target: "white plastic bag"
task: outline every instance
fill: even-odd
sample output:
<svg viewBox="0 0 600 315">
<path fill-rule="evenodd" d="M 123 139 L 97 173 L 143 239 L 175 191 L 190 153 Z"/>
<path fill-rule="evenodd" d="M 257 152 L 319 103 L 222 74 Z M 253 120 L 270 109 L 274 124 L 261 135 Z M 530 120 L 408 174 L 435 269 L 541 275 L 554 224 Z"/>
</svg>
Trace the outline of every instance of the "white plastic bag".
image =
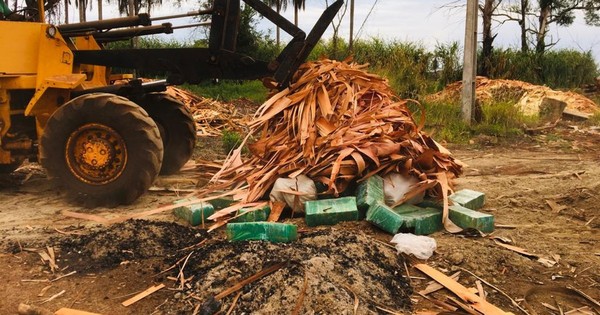
<svg viewBox="0 0 600 315">
<path fill-rule="evenodd" d="M 314 181 L 304 175 L 300 175 L 295 178 L 281 178 L 277 179 L 269 195 L 271 201 L 276 201 L 285 202 L 295 212 L 304 213 L 304 206 L 306 201 L 317 199 L 317 190 Z"/>
<path fill-rule="evenodd" d="M 432 256 L 437 246 L 435 239 L 425 236 L 418 236 L 413 234 L 407 233 L 398 233 L 392 238 L 391 243 L 396 243 L 395 247 L 398 251 L 398 253 L 412 254 L 419 259 L 426 260 Z"/>
<path fill-rule="evenodd" d="M 410 191 L 410 187 L 419 181 L 414 177 L 405 177 L 398 173 L 390 173 L 383 178 L 384 185 L 384 189 L 385 203 L 388 205 L 393 205 L 395 204 L 404 197 L 406 193 Z M 422 202 L 424 197 L 424 192 L 404 202 L 404 204 L 416 204 Z"/>
</svg>

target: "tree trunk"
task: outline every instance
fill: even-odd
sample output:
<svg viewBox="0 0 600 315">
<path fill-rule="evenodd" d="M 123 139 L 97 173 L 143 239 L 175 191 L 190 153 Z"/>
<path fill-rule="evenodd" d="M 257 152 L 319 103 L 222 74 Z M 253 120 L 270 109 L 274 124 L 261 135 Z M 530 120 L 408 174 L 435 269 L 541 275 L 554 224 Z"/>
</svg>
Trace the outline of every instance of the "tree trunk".
<svg viewBox="0 0 600 315">
<path fill-rule="evenodd" d="M 482 56 L 481 71 L 481 75 L 485 76 L 489 76 L 492 69 L 492 60 L 491 60 L 493 48 L 493 42 L 495 38 L 492 34 L 492 19 L 494 4 L 495 0 L 485 0 L 482 10 L 483 37 L 482 44 Z"/>
<path fill-rule="evenodd" d="M 78 0 L 79 2 L 79 7 L 78 5 L 79 12 L 79 16 L 80 22 L 86 22 L 86 0 Z"/>
<path fill-rule="evenodd" d="M 521 50 L 524 54 L 528 51 L 527 36 L 527 32 L 526 17 L 529 6 L 529 4 L 528 0 L 521 0 L 521 18 L 519 22 L 521 30 Z"/>
<path fill-rule="evenodd" d="M 294 6 L 294 22 L 295 26 L 298 26 L 298 15 L 299 11 L 297 6 Z"/>
<path fill-rule="evenodd" d="M 65 14 L 65 24 L 68 24 L 69 22 L 69 0 L 65 0 L 64 2 Z"/>
<path fill-rule="evenodd" d="M 276 43 L 279 48 L 280 42 L 280 29 L 278 25 L 276 28 Z M 281 8 L 281 0 L 278 0 L 276 6 L 277 13 L 280 14 Z"/>
<path fill-rule="evenodd" d="M 548 31 L 548 20 L 550 16 L 551 10 L 551 4 L 547 3 L 546 5 L 540 7 L 539 28 L 537 32 L 536 41 L 536 53 L 543 54 L 546 48 L 545 38 Z"/>
</svg>

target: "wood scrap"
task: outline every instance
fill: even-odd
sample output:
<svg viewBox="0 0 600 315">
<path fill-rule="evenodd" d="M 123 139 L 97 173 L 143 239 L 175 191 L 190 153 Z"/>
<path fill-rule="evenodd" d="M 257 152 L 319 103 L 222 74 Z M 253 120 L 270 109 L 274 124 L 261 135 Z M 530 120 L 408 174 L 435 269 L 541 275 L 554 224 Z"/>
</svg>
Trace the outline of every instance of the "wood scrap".
<svg viewBox="0 0 600 315">
<path fill-rule="evenodd" d="M 565 312 L 565 315 L 595 315 L 595 313 L 593 310 L 593 309 L 588 306 L 583 306 L 585 307 L 582 307 Z"/>
<path fill-rule="evenodd" d="M 427 295 L 434 292 L 438 291 L 444 288 L 445 287 L 435 281 L 431 281 L 427 286 L 426 288 L 418 292 L 421 295 Z M 458 281 L 460 276 L 461 271 L 456 272 L 450 276 L 450 278 L 456 281 Z"/>
<path fill-rule="evenodd" d="M 149 288 L 140 293 L 125 301 L 121 303 L 123 306 L 127 307 L 150 295 L 159 290 L 165 287 L 165 285 L 161 283 L 161 284 L 149 287 Z"/>
<path fill-rule="evenodd" d="M 41 304 L 43 304 L 51 301 L 61 296 L 65 293 L 66 293 L 66 290 L 63 290 L 58 293 L 41 302 Z"/>
<path fill-rule="evenodd" d="M 487 295 L 483 287 L 481 280 L 477 280 L 476 283 L 477 288 L 478 292 L 478 295 L 484 299 L 485 300 Z"/>
<path fill-rule="evenodd" d="M 263 277 L 272 273 L 278 270 L 286 264 L 286 262 L 281 262 L 266 268 L 251 276 L 247 278 L 242 280 L 236 284 L 218 294 L 214 297 L 217 301 L 243 288 L 244 286 L 262 278 Z"/>
<path fill-rule="evenodd" d="M 458 309 L 458 308 L 445 302 L 439 300 L 433 299 L 433 298 L 426 295 L 423 295 L 417 292 L 419 295 L 435 305 L 445 310 L 452 312 L 456 312 Z"/>
<path fill-rule="evenodd" d="M 500 246 L 520 254 L 527 257 L 535 259 L 539 262 L 545 266 L 549 268 L 554 266 L 557 262 L 556 260 L 551 260 L 542 256 L 535 254 L 529 252 L 523 248 L 507 244 L 502 243 L 496 240 L 494 240 L 495 243 Z"/>
<path fill-rule="evenodd" d="M 300 313 L 303 307 L 303 304 L 306 293 L 306 291 L 308 287 L 308 284 L 307 273 L 305 269 L 304 274 L 304 278 L 303 285 L 296 303 L 292 312 L 292 315 L 296 315 Z"/>
<path fill-rule="evenodd" d="M 271 210 L 267 221 L 270 222 L 277 222 L 286 205 L 285 202 L 278 201 L 270 202 L 270 208 Z"/>
<path fill-rule="evenodd" d="M 511 301 L 512 304 L 524 313 L 524 314 L 529 315 L 529 313 L 517 303 L 517 301 L 512 298 L 502 290 L 483 279 L 472 272 L 468 270 L 461 267 L 458 267 L 462 270 L 468 273 L 479 280 L 483 283 L 487 285 L 501 294 Z"/>
<path fill-rule="evenodd" d="M 236 305 L 239 298 L 242 294 L 241 290 L 235 297 L 231 305 L 226 314 L 226 315 L 230 315 L 233 311 Z M 200 304 L 196 307 L 199 309 Z"/>
<path fill-rule="evenodd" d="M 425 264 L 417 264 L 413 266 L 433 279 L 437 281 L 460 298 L 464 301 L 468 303 L 469 306 L 482 313 L 488 315 L 494 315 L 496 314 L 501 315 L 510 314 L 491 304 L 475 294 L 472 293 L 466 288 L 457 282 L 453 280 L 439 271 Z"/>
<path fill-rule="evenodd" d="M 51 280 L 50 281 L 50 282 L 54 282 L 66 277 L 73 275 L 77 273 L 77 271 L 73 270 L 75 271 L 72 271 L 68 273 L 57 277 Z"/>
<path fill-rule="evenodd" d="M 567 208 L 567 206 L 561 205 L 559 205 L 556 201 L 548 199 L 549 200 L 544 200 L 554 213 L 561 213 L 559 212 Z"/>
<path fill-rule="evenodd" d="M 99 315 L 101 314 L 89 312 L 68 308 L 62 308 L 60 309 L 53 314 L 56 315 Z"/>
<path fill-rule="evenodd" d="M 421 188 L 425 186 L 429 195 L 440 200 L 445 199 L 452 188 L 452 180 L 462 173 L 462 165 L 432 139 L 421 132 L 408 107 L 409 101 L 398 99 L 385 79 L 365 71 L 366 66 L 346 61 L 342 62 L 325 59 L 317 62 L 308 62 L 301 66 L 288 88 L 277 92 L 258 109 L 250 126 L 250 134 L 257 140 L 248 146 L 252 156 L 242 163 L 233 163 L 234 156 L 229 158 L 222 169 L 213 180 L 210 190 L 223 190 L 244 183 L 248 183 L 247 194 L 243 202 L 255 202 L 261 199 L 271 188 L 279 177 L 293 177 L 302 174 L 327 186 L 327 193 L 338 196 L 353 182 L 359 181 L 376 174 L 384 175 L 395 172 L 418 179 L 421 183 L 414 186 Z M 448 230 L 458 229 L 445 217 L 444 222 Z M 221 209 L 215 216 L 230 215 Z M 206 195 L 206 191 L 200 190 L 198 195 Z"/>
<path fill-rule="evenodd" d="M 47 291 L 49 289 L 53 286 L 51 285 L 47 285 L 49 286 L 46 286 L 43 288 L 42 289 L 38 295 L 37 296 L 39 297 L 43 297 Z"/>
</svg>

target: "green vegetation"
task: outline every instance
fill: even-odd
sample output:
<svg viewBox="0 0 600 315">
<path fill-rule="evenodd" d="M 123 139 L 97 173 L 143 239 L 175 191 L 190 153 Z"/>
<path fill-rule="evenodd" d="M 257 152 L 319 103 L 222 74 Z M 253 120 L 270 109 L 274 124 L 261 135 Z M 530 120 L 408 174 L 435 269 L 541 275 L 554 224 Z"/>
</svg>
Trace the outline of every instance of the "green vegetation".
<svg viewBox="0 0 600 315">
<path fill-rule="evenodd" d="M 589 118 L 587 122 L 588 124 L 596 126 L 600 126 L 600 111 Z"/>
<path fill-rule="evenodd" d="M 469 126 L 462 120 L 461 107 L 460 103 L 442 102 L 425 102 L 423 105 L 426 115 L 426 121 L 425 130 L 437 140 L 455 143 L 465 143 L 473 137 L 477 135 L 484 135 L 508 139 L 524 135 L 523 126 L 531 126 L 537 124 L 537 118 L 525 116 L 517 112 L 513 102 L 503 101 L 491 102 L 482 104 L 480 116 L 476 122 Z M 418 120 L 422 111 L 414 106 L 410 106 L 414 114 L 415 120 Z"/>
<path fill-rule="evenodd" d="M 228 102 L 236 99 L 245 98 L 257 103 L 263 103 L 267 98 L 268 91 L 259 80 L 249 81 L 236 81 L 224 80 L 226 81 L 212 82 L 204 82 L 196 85 L 188 84 L 183 85 L 182 87 L 198 95 L 214 99 L 221 101 Z"/>
<path fill-rule="evenodd" d="M 584 53 L 577 51 L 568 49 L 547 51 L 542 55 L 531 52 L 525 53 L 509 49 L 505 50 L 495 51 L 491 58 L 493 66 L 490 73 L 490 77 L 495 78 L 502 78 L 519 80 L 541 85 L 546 85 L 554 89 L 561 88 L 577 88 L 585 84 L 593 83 L 595 77 L 600 74 L 598 67 L 589 51 Z"/>
<path fill-rule="evenodd" d="M 233 150 L 238 148 L 238 146 L 242 143 L 243 139 L 243 138 L 239 133 L 225 129 L 222 133 L 222 138 L 223 150 L 227 153 L 231 152 Z M 242 151 L 244 152 L 245 147 Z"/>
</svg>

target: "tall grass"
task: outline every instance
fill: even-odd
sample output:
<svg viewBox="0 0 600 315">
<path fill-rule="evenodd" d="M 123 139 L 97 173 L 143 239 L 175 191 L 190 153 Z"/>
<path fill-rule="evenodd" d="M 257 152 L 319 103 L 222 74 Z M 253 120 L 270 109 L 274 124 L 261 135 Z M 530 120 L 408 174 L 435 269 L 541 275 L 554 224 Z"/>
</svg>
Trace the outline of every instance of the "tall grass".
<svg viewBox="0 0 600 315">
<path fill-rule="evenodd" d="M 581 52 L 569 49 L 553 50 L 547 51 L 542 56 L 533 52 L 525 53 L 509 49 L 503 50 L 496 50 L 493 54 L 491 61 L 493 66 L 490 73 L 490 77 L 495 78 L 503 78 L 520 80 L 540 85 L 546 85 L 552 88 L 577 88 L 584 84 L 593 82 L 594 78 L 600 75 L 599 70 L 590 52 Z"/>
<path fill-rule="evenodd" d="M 182 87 L 198 95 L 226 102 L 242 98 L 248 99 L 256 103 L 263 103 L 266 99 L 268 91 L 262 84 L 260 81 L 255 80 L 253 81 L 230 81 L 208 82 L 193 85 L 191 84 L 184 84 Z"/>
<path fill-rule="evenodd" d="M 460 51 L 458 43 L 438 44 L 434 51 L 428 51 L 425 46 L 419 43 L 394 41 L 384 41 L 378 38 L 356 41 L 351 52 L 346 42 L 341 39 L 336 42 L 331 40 L 319 42 L 309 57 L 309 61 L 324 57 L 342 60 L 351 56 L 355 62 L 369 64 L 370 70 L 387 78 L 391 86 L 402 98 L 418 98 L 422 95 L 436 91 L 448 84 L 460 79 L 462 68 L 460 61 Z"/>
</svg>

